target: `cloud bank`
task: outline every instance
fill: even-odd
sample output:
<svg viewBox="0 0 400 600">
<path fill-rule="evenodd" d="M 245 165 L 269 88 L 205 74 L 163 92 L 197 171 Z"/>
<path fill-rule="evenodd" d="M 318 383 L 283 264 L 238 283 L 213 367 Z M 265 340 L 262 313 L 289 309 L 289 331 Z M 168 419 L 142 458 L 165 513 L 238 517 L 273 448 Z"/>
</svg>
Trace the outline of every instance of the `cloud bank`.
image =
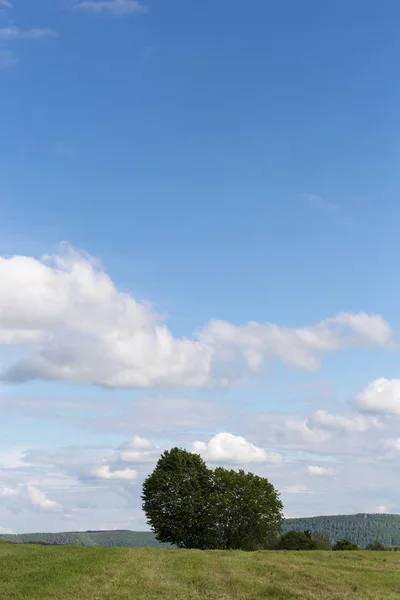
<svg viewBox="0 0 400 600">
<path fill-rule="evenodd" d="M 261 372 L 267 362 L 278 361 L 291 367 L 311 371 L 318 369 L 323 354 L 355 346 L 389 347 L 393 337 L 392 329 L 381 315 L 343 313 L 310 326 L 295 328 L 282 327 L 272 323 L 250 322 L 238 325 L 219 320 L 211 320 L 199 331 L 188 337 L 176 338 L 161 317 L 149 304 L 138 302 L 132 295 L 118 290 L 108 275 L 87 255 L 68 249 L 64 254 L 39 259 L 23 256 L 0 258 L 0 346 L 19 346 L 26 355 L 4 369 L 0 377 L 7 382 L 21 382 L 37 379 L 80 382 L 118 388 L 226 388 L 246 374 Z"/>
</svg>

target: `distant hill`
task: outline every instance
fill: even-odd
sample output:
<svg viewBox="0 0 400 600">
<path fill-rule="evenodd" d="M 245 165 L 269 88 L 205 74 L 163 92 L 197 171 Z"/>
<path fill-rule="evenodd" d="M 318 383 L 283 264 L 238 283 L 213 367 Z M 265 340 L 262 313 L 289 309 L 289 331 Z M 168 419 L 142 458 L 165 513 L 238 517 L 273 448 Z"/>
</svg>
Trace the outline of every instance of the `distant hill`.
<svg viewBox="0 0 400 600">
<path fill-rule="evenodd" d="M 365 547 L 371 542 L 378 540 L 386 546 L 400 546 L 400 515 L 384 514 L 358 514 L 352 515 L 325 516 L 305 518 L 288 519 L 284 522 L 283 531 L 287 531 L 292 529 L 302 531 L 307 529 L 313 532 L 319 531 L 327 533 L 333 542 L 344 538 L 356 543 L 361 547 Z M 150 532 L 138 532 L 126 530 L 112 530 L 106 531 L 68 532 L 56 533 L 37 533 L 13 535 L 0 535 L 0 541 L 6 541 L 16 543 L 34 543 L 54 545 L 107 546 L 130 547 L 162 547 L 167 548 L 172 546 L 165 544 L 160 544 L 155 538 L 154 534 Z"/>
<path fill-rule="evenodd" d="M 109 531 L 66 532 L 56 533 L 37 533 L 10 535 L 0 535 L 0 542 L 3 541 L 26 544 L 31 543 L 51 545 L 70 545 L 93 546 L 135 547 L 171 547 L 167 544 L 162 544 L 157 541 L 153 533 L 149 532 L 139 532 L 124 530 L 113 530 Z"/>
<path fill-rule="evenodd" d="M 320 516 L 318 517 L 287 519 L 285 521 L 283 529 L 287 531 L 292 529 L 300 531 L 306 530 L 324 532 L 329 535 L 332 541 L 334 542 L 340 539 L 347 539 L 358 544 L 362 548 L 367 546 L 372 541 L 377 540 L 386 546 L 400 546 L 400 515 L 394 514 L 362 514 L 350 515 Z"/>
</svg>

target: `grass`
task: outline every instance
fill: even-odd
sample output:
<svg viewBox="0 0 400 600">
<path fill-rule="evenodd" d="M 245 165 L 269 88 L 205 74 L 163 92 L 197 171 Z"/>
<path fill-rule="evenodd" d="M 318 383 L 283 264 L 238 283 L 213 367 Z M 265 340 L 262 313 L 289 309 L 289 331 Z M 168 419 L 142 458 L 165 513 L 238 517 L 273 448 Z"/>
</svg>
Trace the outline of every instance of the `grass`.
<svg viewBox="0 0 400 600">
<path fill-rule="evenodd" d="M 376 552 L 261 552 L 253 553 L 216 551 L 212 552 L 126 548 L 22 545 L 0 544 L 0 599 L 25 600 L 117 600 L 121 599 L 150 600 L 251 600 L 265 599 L 282 600 L 398 600 L 400 596 L 400 553 Z"/>
</svg>

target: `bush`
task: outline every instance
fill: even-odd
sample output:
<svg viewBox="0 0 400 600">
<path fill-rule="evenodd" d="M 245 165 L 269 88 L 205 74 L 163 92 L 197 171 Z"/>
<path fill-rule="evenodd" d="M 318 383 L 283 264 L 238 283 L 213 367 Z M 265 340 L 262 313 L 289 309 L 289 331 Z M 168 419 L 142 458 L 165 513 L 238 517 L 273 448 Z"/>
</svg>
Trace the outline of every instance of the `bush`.
<svg viewBox="0 0 400 600">
<path fill-rule="evenodd" d="M 332 549 L 335 551 L 350 551 L 359 550 L 358 545 L 348 540 L 344 539 L 345 540 L 340 540 L 335 543 Z"/>
<path fill-rule="evenodd" d="M 332 543 L 330 538 L 328 534 L 327 534 L 323 532 L 317 531 L 313 533 L 313 540 L 316 542 L 318 551 L 319 550 L 328 550 L 328 551 L 332 549 Z"/>
<path fill-rule="evenodd" d="M 370 543 L 366 546 L 366 550 L 377 551 L 385 551 L 386 549 L 384 545 L 380 542 L 377 540 L 374 541 Z"/>
<path fill-rule="evenodd" d="M 306 530 L 302 532 L 293 530 L 282 535 L 279 540 L 277 544 L 276 549 L 281 550 L 313 550 L 317 549 L 317 542 L 313 540 L 310 532 Z"/>
</svg>

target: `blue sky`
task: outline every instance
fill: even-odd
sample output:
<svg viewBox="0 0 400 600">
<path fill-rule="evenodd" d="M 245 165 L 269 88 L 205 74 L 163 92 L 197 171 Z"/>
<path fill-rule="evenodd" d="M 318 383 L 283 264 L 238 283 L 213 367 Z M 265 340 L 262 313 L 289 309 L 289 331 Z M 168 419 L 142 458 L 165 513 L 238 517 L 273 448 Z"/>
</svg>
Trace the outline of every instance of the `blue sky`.
<svg viewBox="0 0 400 600">
<path fill-rule="evenodd" d="M 3 434 L 0 444 L 0 529 L 20 531 L 115 527 L 146 528 L 139 499 L 141 482 L 164 448 L 177 444 L 200 450 L 208 463 L 241 466 L 269 477 L 281 492 L 288 516 L 369 511 L 400 512 L 393 476 L 400 456 L 400 385 L 397 348 L 398 312 L 397 258 L 400 250 L 397 164 L 399 160 L 398 3 L 354 0 L 328 4 L 312 0 L 204 2 L 111 0 L 0 0 L 0 291 L 0 411 Z"/>
</svg>

